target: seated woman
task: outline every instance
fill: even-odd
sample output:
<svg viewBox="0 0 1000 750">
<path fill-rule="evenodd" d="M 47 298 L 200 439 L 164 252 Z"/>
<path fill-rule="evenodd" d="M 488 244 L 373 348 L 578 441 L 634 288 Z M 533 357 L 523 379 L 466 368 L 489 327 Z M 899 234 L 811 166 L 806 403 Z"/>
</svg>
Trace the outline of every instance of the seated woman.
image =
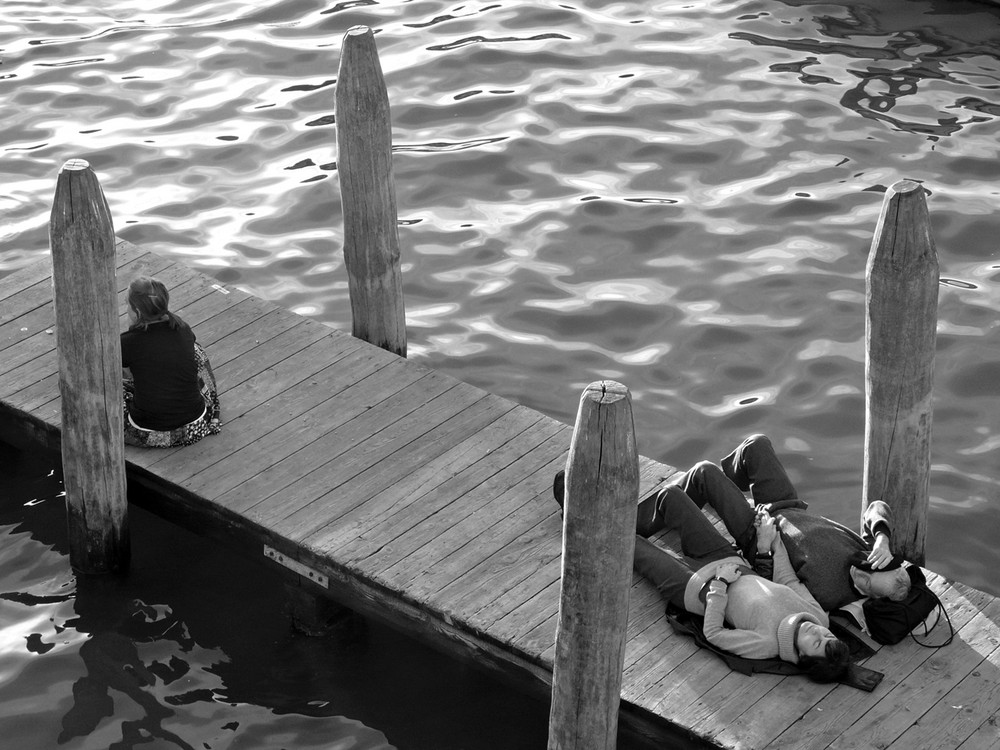
<svg viewBox="0 0 1000 750">
<path fill-rule="evenodd" d="M 756 518 L 758 549 L 770 549 L 773 559 L 773 581 L 757 575 L 688 496 L 675 485 L 662 492 L 659 502 L 666 528 L 679 530 L 684 558 L 637 535 L 634 568 L 654 584 L 669 602 L 691 613 L 704 616 L 704 634 L 711 644 L 737 655 L 754 659 L 778 658 L 798 665 L 816 682 L 835 682 L 846 672 L 849 661 L 849 647 L 830 632 L 828 616 L 796 576 L 772 518 L 764 513 Z"/>
<path fill-rule="evenodd" d="M 129 371 L 124 380 L 125 443 L 142 447 L 168 447 L 189 445 L 221 430 L 219 401 L 214 376 L 207 355 L 186 323 L 168 309 L 169 294 L 164 284 L 154 278 L 138 277 L 130 283 L 127 298 L 130 327 L 121 336 L 122 366 Z"/>
</svg>

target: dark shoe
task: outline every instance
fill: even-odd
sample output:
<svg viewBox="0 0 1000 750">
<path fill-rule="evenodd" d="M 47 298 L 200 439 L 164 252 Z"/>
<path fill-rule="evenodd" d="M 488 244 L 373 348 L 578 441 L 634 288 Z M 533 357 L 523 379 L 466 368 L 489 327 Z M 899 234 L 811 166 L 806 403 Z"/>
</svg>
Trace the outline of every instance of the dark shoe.
<svg viewBox="0 0 1000 750">
<path fill-rule="evenodd" d="M 553 492 L 554 498 L 561 510 L 564 506 L 565 486 L 565 470 L 559 470 L 555 475 L 553 483 Z"/>
</svg>

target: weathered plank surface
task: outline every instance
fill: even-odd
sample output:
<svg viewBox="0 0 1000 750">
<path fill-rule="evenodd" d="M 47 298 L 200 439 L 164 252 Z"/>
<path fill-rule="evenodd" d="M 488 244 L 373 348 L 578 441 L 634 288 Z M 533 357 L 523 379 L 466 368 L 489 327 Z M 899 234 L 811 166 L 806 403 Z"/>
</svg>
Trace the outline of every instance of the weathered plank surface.
<svg viewBox="0 0 1000 750">
<path fill-rule="evenodd" d="M 262 554 L 265 544 L 329 577 L 327 591 L 308 581 L 305 586 L 512 678 L 545 699 L 551 681 L 558 607 L 562 521 L 551 494 L 552 475 L 566 464 L 572 428 L 235 289 L 229 289 L 176 262 L 119 242 L 117 260 L 120 310 L 128 281 L 137 273 L 161 277 L 171 290 L 172 307 L 191 324 L 212 359 L 223 401 L 224 431 L 190 448 L 161 450 L 126 449 L 130 481 L 157 490 L 140 496 L 152 511 L 272 565 Z M 633 576 L 622 684 L 621 725 L 666 747 L 685 737 L 723 748 L 988 748 L 1000 745 L 1000 611 L 996 599 L 968 587 L 931 574 L 931 583 L 948 608 L 957 633 L 954 644 L 938 652 L 909 643 L 883 649 L 866 663 L 887 676 L 874 693 L 810 683 L 802 677 L 742 676 L 668 629 L 657 591 Z M 0 423 L 57 446 L 60 408 L 49 262 L 43 261 L 0 279 Z M 640 496 L 648 495 L 674 469 L 640 458 Z M 677 544 L 668 534 L 659 543 Z"/>
</svg>

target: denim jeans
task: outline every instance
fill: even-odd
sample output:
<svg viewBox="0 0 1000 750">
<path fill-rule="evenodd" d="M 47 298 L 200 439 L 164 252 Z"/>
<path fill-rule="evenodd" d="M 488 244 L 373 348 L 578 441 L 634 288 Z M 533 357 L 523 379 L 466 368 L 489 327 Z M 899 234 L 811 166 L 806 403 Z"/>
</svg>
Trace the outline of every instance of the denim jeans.
<svg viewBox="0 0 1000 750">
<path fill-rule="evenodd" d="M 733 554 L 733 547 L 715 528 L 701 510 L 707 503 L 715 510 L 747 559 L 753 559 L 756 549 L 755 511 L 743 493 L 750 492 L 755 505 L 797 500 L 797 494 L 767 437 L 759 434 L 748 437 L 718 465 L 705 460 L 697 464 L 659 492 L 655 498 L 655 519 L 649 533 L 664 529 L 680 531 L 683 556 L 657 546 L 640 536 L 636 540 L 635 569 L 655 584 L 667 600 L 683 607 L 684 588 L 696 569 L 708 563 Z"/>
<path fill-rule="evenodd" d="M 662 528 L 679 531 L 683 556 L 670 549 L 657 546 L 638 534 L 636 540 L 634 569 L 653 583 L 665 598 L 682 609 L 684 605 L 684 593 L 688 582 L 696 570 L 711 562 L 733 556 L 735 552 L 731 544 L 721 535 L 708 518 L 683 490 L 676 486 L 669 486 L 661 490 L 657 502 L 657 512 L 662 516 L 664 524 Z"/>
</svg>

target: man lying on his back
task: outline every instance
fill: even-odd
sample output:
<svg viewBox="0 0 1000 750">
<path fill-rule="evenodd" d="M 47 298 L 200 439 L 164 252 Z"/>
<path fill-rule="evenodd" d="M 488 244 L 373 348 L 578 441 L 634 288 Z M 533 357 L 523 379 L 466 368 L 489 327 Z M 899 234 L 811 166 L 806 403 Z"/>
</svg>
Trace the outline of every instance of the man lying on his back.
<svg viewBox="0 0 1000 750">
<path fill-rule="evenodd" d="M 795 573 L 826 612 L 839 609 L 866 597 L 903 601 L 909 593 L 911 581 L 903 560 L 891 553 L 892 510 L 882 501 L 871 502 L 865 511 L 860 535 L 829 519 L 808 513 L 766 436 L 758 434 L 748 438 L 718 465 L 704 460 L 672 481 L 655 495 L 652 516 L 639 521 L 637 532 L 646 537 L 664 527 L 664 512 L 667 508 L 667 496 L 673 488 L 679 488 L 700 508 L 708 504 L 718 513 L 746 558 L 754 563 L 754 569 L 767 577 L 772 569 L 771 555 L 756 541 L 760 513 L 773 515 Z M 851 611 L 864 623 L 858 607 Z M 748 502 L 744 492 L 751 493 L 753 506 Z"/>
</svg>

